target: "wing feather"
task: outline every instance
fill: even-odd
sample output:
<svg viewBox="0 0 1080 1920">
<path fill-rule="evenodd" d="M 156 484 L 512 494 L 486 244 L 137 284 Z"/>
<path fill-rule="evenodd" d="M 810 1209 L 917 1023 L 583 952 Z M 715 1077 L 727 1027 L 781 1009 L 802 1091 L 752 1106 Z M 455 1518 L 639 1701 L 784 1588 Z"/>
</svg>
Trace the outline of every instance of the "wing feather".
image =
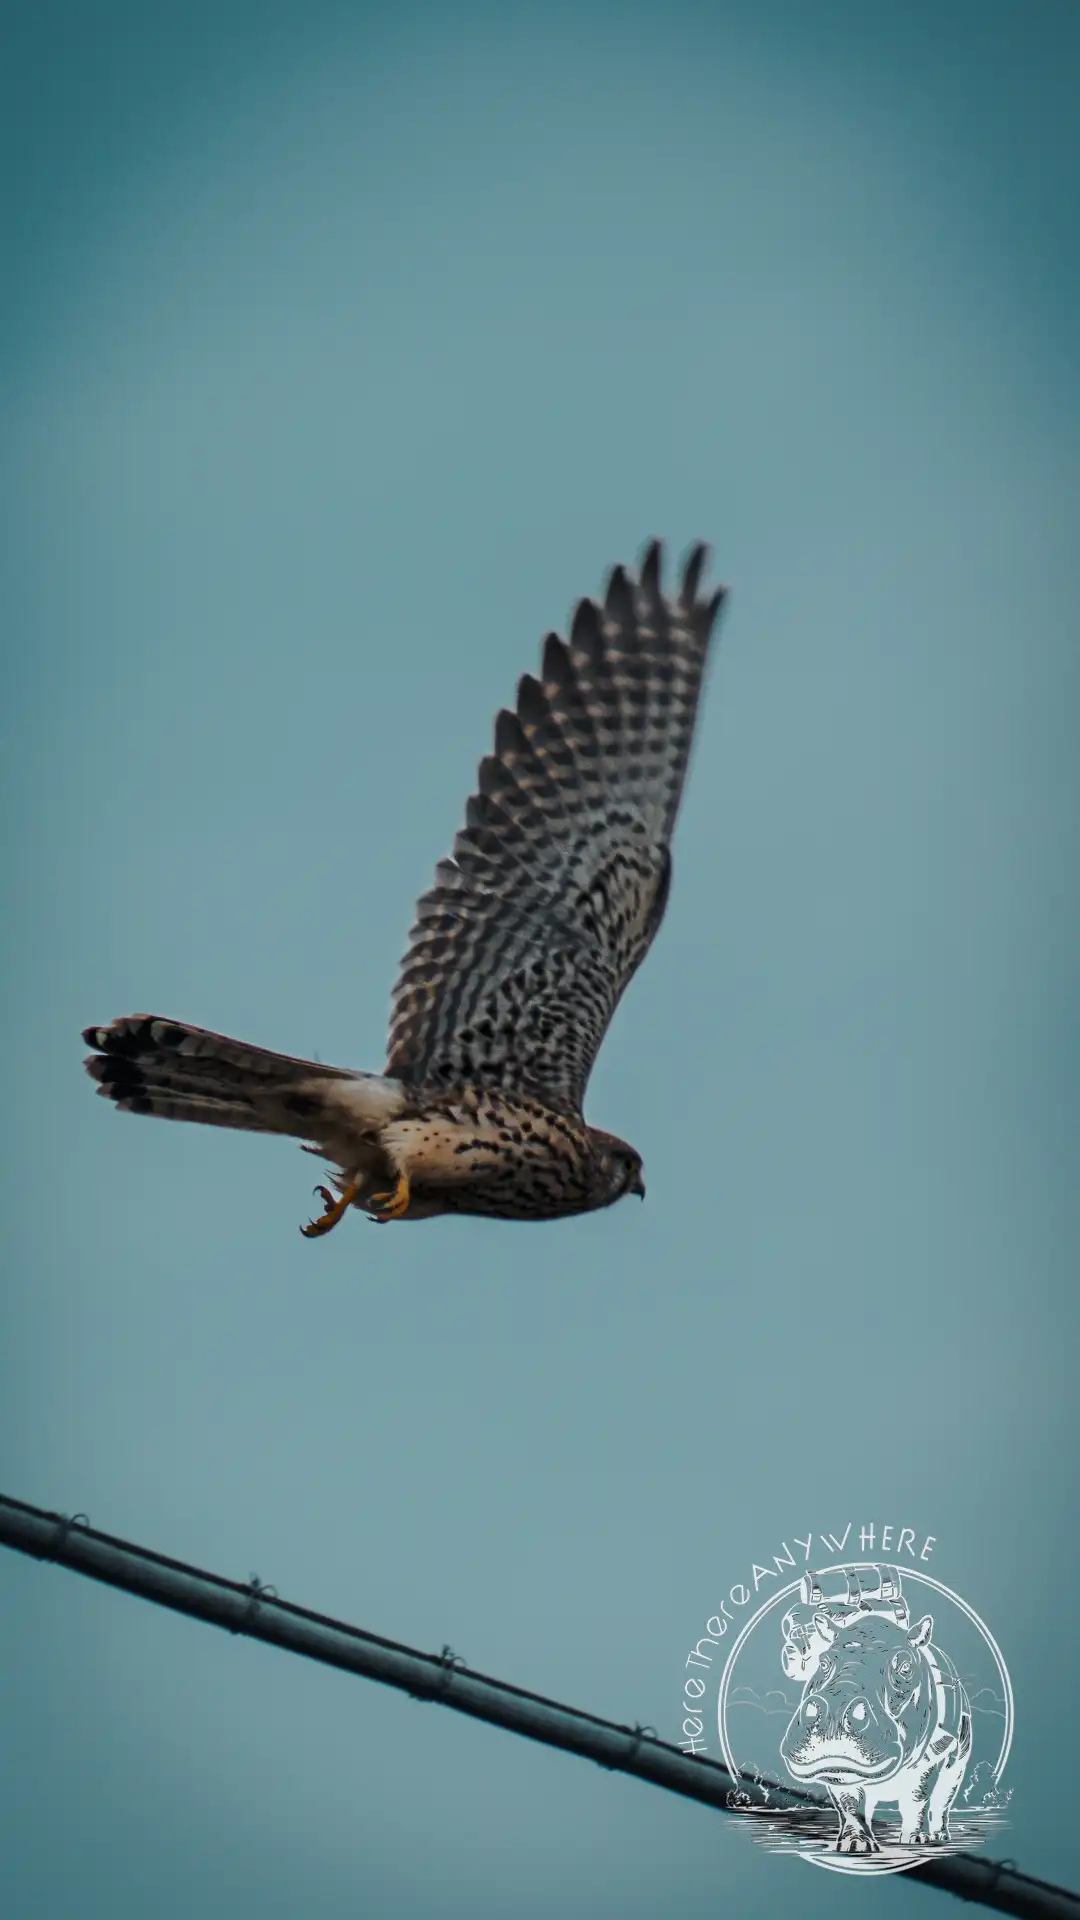
<svg viewBox="0 0 1080 1920">
<path fill-rule="evenodd" d="M 636 581 L 620 566 L 611 571 L 602 605 L 584 599 L 575 610 L 568 642 L 550 633 L 543 647 L 542 677 L 523 676 L 514 711 L 502 711 L 496 720 L 494 752 L 485 758 L 451 857 L 438 863 L 435 888 L 422 896 L 393 999 L 387 1072 L 410 1084 L 474 1082 L 531 1092 L 550 1103 L 578 1113 L 593 1062 L 618 1001 L 660 926 L 671 880 L 670 842 L 683 788 L 709 644 L 724 589 L 703 600 L 699 590 L 708 549 L 692 548 L 673 601 L 662 595 L 660 542 L 647 546 Z"/>
</svg>

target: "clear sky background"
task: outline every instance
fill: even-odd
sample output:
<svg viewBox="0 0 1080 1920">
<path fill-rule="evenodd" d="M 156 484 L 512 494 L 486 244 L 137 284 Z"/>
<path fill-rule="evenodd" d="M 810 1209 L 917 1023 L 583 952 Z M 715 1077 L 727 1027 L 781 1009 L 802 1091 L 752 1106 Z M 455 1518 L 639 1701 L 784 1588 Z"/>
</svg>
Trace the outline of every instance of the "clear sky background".
<svg viewBox="0 0 1080 1920">
<path fill-rule="evenodd" d="M 1077 1587 L 1077 567 L 1080 14 L 1072 0 L 736 1 L 706 5 L 55 4 L 7 8 L 3 178 L 9 217 L 3 346 L 4 1278 L 0 1328 L 0 1487 L 288 1597 L 675 1739 L 685 1649 L 750 1562 L 796 1531 L 890 1522 L 937 1536 L 935 1572 L 990 1619 L 1018 1698 L 1009 1853 L 1031 1872 L 1076 1881 L 1075 1654 L 1065 1646 Z M 714 542 L 716 576 L 734 583 L 680 826 L 668 923 L 621 1011 L 590 1088 L 590 1116 L 640 1146 L 649 1200 L 553 1227 L 454 1221 L 375 1231 L 356 1215 L 324 1244 L 303 1243 L 314 1165 L 289 1145 L 120 1119 L 82 1079 L 80 1027 L 144 1007 L 322 1058 L 380 1067 L 390 986 L 417 896 L 453 837 L 497 708 L 574 602 L 652 534 Z M 719 1815 L 5 1554 L 0 1557 L 0 1822 L 11 1920 L 489 1916 L 831 1913 L 928 1914 L 944 1897 L 905 1881 L 858 1889 L 759 1853 Z"/>
</svg>

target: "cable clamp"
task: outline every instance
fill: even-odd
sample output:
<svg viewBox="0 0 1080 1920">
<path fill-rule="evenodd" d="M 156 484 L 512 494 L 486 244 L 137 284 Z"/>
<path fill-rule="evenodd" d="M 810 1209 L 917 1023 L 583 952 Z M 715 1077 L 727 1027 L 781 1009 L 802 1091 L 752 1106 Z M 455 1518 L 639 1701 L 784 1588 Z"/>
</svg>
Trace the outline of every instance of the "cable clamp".
<svg viewBox="0 0 1080 1920">
<path fill-rule="evenodd" d="M 72 1529 L 78 1526 L 88 1528 L 90 1523 L 87 1514 L 79 1512 L 71 1516 L 60 1515 L 49 1549 L 43 1557 L 56 1561 L 61 1561 L 65 1555 L 68 1539 Z"/>
</svg>

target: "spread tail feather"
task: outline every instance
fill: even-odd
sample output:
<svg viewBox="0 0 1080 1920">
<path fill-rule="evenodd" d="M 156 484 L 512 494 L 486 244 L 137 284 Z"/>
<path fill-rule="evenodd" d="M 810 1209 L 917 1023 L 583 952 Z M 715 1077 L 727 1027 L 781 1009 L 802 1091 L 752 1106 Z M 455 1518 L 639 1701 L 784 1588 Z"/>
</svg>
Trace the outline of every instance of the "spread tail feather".
<svg viewBox="0 0 1080 1920">
<path fill-rule="evenodd" d="M 405 1091 L 394 1080 L 271 1052 L 219 1034 L 157 1016 L 132 1015 L 84 1031 L 83 1040 L 94 1050 L 84 1063 L 100 1094 L 113 1100 L 122 1111 L 297 1138 L 331 1150 L 334 1141 L 376 1131 L 403 1110 Z"/>
</svg>

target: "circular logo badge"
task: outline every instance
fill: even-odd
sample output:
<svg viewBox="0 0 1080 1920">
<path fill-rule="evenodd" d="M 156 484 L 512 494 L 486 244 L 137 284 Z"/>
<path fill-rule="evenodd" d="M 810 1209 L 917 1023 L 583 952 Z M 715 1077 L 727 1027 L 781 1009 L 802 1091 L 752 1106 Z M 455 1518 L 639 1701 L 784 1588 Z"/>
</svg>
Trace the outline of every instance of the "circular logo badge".
<svg viewBox="0 0 1080 1920">
<path fill-rule="evenodd" d="M 844 1872 L 893 1872 L 912 1868 L 934 1851 L 970 1851 L 1002 1824 L 1009 1793 L 1001 1784 L 1013 1734 L 1013 1691 L 1003 1656 L 987 1624 L 961 1596 L 925 1572 L 862 1562 L 824 1567 L 774 1592 L 741 1626 L 720 1674 L 717 1704 L 718 1739 L 727 1768 L 741 1784 L 729 1797 L 729 1806 L 746 1816 L 754 1838 L 772 1851 L 798 1853 L 815 1864 Z"/>
</svg>

